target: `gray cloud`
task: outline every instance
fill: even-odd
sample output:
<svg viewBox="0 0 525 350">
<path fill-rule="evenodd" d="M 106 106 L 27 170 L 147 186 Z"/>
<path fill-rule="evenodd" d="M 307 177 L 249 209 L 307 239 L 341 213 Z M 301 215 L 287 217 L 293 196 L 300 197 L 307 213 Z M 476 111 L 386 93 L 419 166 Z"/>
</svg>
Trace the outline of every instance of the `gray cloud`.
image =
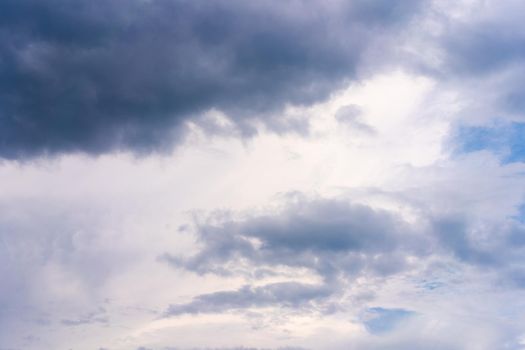
<svg viewBox="0 0 525 350">
<path fill-rule="evenodd" d="M 62 319 L 61 324 L 68 326 L 76 326 L 90 324 L 108 324 L 109 320 L 106 314 L 106 310 L 104 308 L 100 308 L 97 310 L 80 316 L 76 318 L 70 319 Z"/>
<path fill-rule="evenodd" d="M 403 56 L 401 59 L 406 66 L 417 67 L 418 72 L 430 76 L 447 89 L 460 93 L 459 99 L 461 106 L 459 113 L 466 122 L 474 124 L 506 119 L 524 121 L 524 102 L 525 52 L 525 28 L 519 15 L 525 10 L 524 2 L 510 0 L 502 2 L 487 1 L 460 5 L 466 8 L 465 13 L 470 12 L 467 16 L 452 17 L 448 6 L 438 7 L 433 11 L 429 11 L 431 22 L 440 29 L 436 30 L 432 26 L 420 28 L 414 27 L 416 40 L 412 40 L 409 45 L 412 49 L 409 57 Z M 418 59 L 413 60 L 413 52 L 417 52 Z"/>
<path fill-rule="evenodd" d="M 317 302 L 326 300 L 330 295 L 334 293 L 334 290 L 328 286 L 322 285 L 315 285 L 292 282 L 283 282 L 279 283 L 274 283 L 258 287 L 245 286 L 235 291 L 223 291 L 207 294 L 199 295 L 190 302 L 185 304 L 171 305 L 165 313 L 165 316 L 174 316 L 182 314 L 213 313 L 219 313 L 231 310 L 273 306 L 285 307 L 297 309 L 310 309 L 318 307 Z"/>
<path fill-rule="evenodd" d="M 335 117 L 338 122 L 351 128 L 357 131 L 367 134 L 372 135 L 376 133 L 375 129 L 363 121 L 361 117 L 362 111 L 360 107 L 352 104 L 342 107 L 336 112 Z"/>
<path fill-rule="evenodd" d="M 525 273 L 525 246 L 522 242 L 525 238 L 525 228 L 523 224 L 513 219 L 508 219 L 495 225 L 482 224 L 459 217 L 450 216 L 433 219 L 433 234 L 439 243 L 439 249 L 435 252 L 443 256 L 450 255 L 460 261 L 480 268 L 488 272 L 496 272 L 499 277 L 499 283 L 521 288 L 525 287 L 524 279 Z"/>
<path fill-rule="evenodd" d="M 482 93 L 489 97 L 479 102 L 491 105 L 486 107 L 493 114 L 493 118 L 500 118 L 507 115 L 511 115 L 513 119 L 524 120 L 525 105 L 523 101 L 525 97 L 523 93 L 525 87 L 523 82 L 525 75 L 525 32 L 514 26 L 510 27 L 502 21 L 497 23 L 481 23 L 456 30 L 445 40 L 445 48 L 447 52 L 449 70 L 446 74 L 446 79 L 467 78 L 478 82 L 480 89 L 475 93 Z M 522 5 L 520 11 L 525 10 Z"/>
<path fill-rule="evenodd" d="M 363 205 L 351 204 L 344 200 L 306 200 L 299 197 L 279 214 L 255 216 L 242 221 L 224 220 L 217 225 L 210 222 L 198 225 L 197 234 L 203 247 L 201 251 L 190 257 L 183 258 L 165 254 L 164 259 L 175 265 L 201 274 L 208 273 L 226 274 L 244 272 L 241 264 L 235 263 L 241 260 L 247 261 L 257 267 L 255 274 L 265 272 L 264 268 L 280 266 L 307 268 L 317 273 L 327 281 L 331 281 L 341 276 L 354 276 L 364 273 L 380 276 L 384 276 L 404 270 L 407 264 L 406 255 L 423 256 L 431 249 L 427 237 L 419 234 L 409 225 L 397 216 L 387 211 L 375 210 Z"/>
<path fill-rule="evenodd" d="M 504 4 L 493 13 L 488 12 L 491 8 L 478 9 L 481 19 L 474 17 L 464 20 L 444 22 L 445 31 L 440 38 L 439 42 L 442 46 L 446 55 L 445 67 L 452 73 L 464 76 L 486 74 L 493 73 L 515 64 L 522 64 L 525 57 L 525 50 L 523 45 L 525 41 L 525 32 L 522 27 L 516 25 L 519 20 L 513 12 L 525 9 L 522 2 L 510 1 Z M 502 21 L 503 17 L 508 21 Z"/>
<path fill-rule="evenodd" d="M 374 42 L 392 35 L 419 7 L 420 0 L 411 0 L 393 3 L 387 0 L 335 2 L 328 6 L 319 1 L 308 2 L 180 1 L 157 0 L 147 1 L 68 1 L 6 0 L 0 6 L 0 157 L 10 158 L 78 151 L 96 154 L 117 149 L 130 149 L 138 153 L 169 148 L 183 137 L 185 122 L 212 108 L 226 112 L 241 133 L 247 135 L 255 132 L 250 121 L 257 117 L 270 129 L 279 132 L 304 126 L 275 117 L 275 113 L 288 103 L 308 104 L 322 99 L 347 80 L 354 78 L 367 48 Z"/>
<path fill-rule="evenodd" d="M 318 286 L 292 282 L 272 284 L 259 287 L 246 286 L 238 290 L 199 295 L 189 303 L 171 306 L 165 314 L 171 316 L 187 313 L 206 313 L 266 306 L 278 306 L 301 310 L 312 310 L 329 313 L 338 310 L 337 302 L 341 297 L 340 293 L 344 285 L 350 280 L 363 275 L 381 278 L 405 271 L 410 265 L 408 257 L 423 257 L 429 254 L 432 246 L 432 240 L 420 234 L 410 225 L 394 214 L 383 210 L 376 210 L 364 205 L 352 204 L 344 200 L 307 199 L 297 194 L 281 212 L 271 215 L 259 215 L 236 221 L 221 216 L 212 218 L 196 227 L 202 249 L 192 256 L 183 257 L 164 254 L 162 259 L 177 267 L 203 274 L 211 273 L 223 275 L 247 275 L 257 279 L 265 275 L 272 274 L 280 267 L 307 269 L 321 277 L 324 282 Z"/>
<path fill-rule="evenodd" d="M 392 212 L 374 209 L 340 199 L 307 199 L 297 194 L 281 211 L 270 215 L 255 215 L 236 220 L 231 219 L 228 215 L 221 214 L 196 224 L 196 230 L 201 248 L 193 255 L 185 257 L 164 254 L 161 258 L 176 267 L 186 269 L 201 274 L 242 275 L 257 279 L 277 272 L 280 267 L 309 270 L 323 279 L 323 284 L 318 286 L 298 284 L 277 284 L 258 287 L 246 286 L 238 290 L 226 291 L 200 295 L 188 303 L 171 306 L 165 314 L 171 316 L 187 313 L 215 313 L 229 310 L 268 306 L 285 306 L 298 309 L 307 309 L 317 304 L 317 310 L 336 308 L 342 296 L 337 294 L 359 276 L 383 278 L 415 269 L 414 258 L 421 262 L 431 259 L 435 261 L 452 259 L 462 264 L 467 264 L 489 273 L 496 272 L 500 281 L 518 286 L 524 286 L 523 225 L 511 219 L 498 228 L 462 217 L 450 214 L 437 216 L 423 212 L 418 220 L 409 224 Z"/>
</svg>

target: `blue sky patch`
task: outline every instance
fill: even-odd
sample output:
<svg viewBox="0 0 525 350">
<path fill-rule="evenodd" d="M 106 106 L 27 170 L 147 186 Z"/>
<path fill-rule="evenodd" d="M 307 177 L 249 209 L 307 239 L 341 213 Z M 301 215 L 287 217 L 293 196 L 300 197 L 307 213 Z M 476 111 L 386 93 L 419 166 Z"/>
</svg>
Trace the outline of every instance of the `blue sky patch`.
<svg viewBox="0 0 525 350">
<path fill-rule="evenodd" d="M 454 137 L 454 142 L 458 153 L 467 153 L 485 150 L 495 153 L 500 157 L 503 163 L 521 162 L 525 161 L 525 123 L 512 122 L 507 124 L 497 125 L 491 127 L 469 126 L 462 126 L 458 128 Z"/>
<path fill-rule="evenodd" d="M 403 309 L 390 309 L 379 307 L 375 307 L 367 309 L 366 314 L 364 318 L 364 324 L 366 328 L 370 333 L 375 334 L 380 334 L 388 332 L 394 329 L 403 321 L 413 316 L 415 312 Z"/>
<path fill-rule="evenodd" d="M 525 203 L 523 203 L 517 207 L 517 215 L 512 216 L 512 220 L 513 219 L 523 224 L 525 224 Z"/>
</svg>

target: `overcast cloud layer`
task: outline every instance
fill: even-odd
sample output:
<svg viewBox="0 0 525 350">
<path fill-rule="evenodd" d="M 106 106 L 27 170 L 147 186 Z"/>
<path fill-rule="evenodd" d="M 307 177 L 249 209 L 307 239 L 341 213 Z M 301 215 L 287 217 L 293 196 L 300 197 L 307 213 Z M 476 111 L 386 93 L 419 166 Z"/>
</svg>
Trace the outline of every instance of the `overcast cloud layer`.
<svg viewBox="0 0 525 350">
<path fill-rule="evenodd" d="M 73 1 L 3 0 L 0 4 L 0 350 L 188 350 L 193 349 L 236 350 L 477 350 L 525 350 L 525 128 L 524 106 L 525 66 L 525 4 L 520 0 L 181 1 L 177 0 Z"/>
</svg>

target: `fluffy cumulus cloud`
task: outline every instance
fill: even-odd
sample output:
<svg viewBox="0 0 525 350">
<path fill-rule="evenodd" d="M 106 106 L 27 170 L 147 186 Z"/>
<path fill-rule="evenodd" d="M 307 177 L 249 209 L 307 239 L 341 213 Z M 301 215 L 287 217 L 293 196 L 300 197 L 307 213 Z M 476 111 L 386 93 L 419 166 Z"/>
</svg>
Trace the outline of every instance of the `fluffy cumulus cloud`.
<svg viewBox="0 0 525 350">
<path fill-rule="evenodd" d="M 222 1 L 148 0 L 111 1 L 5 0 L 0 3 L 0 350 L 28 349 L 183 350 L 360 350 L 433 349 L 462 350 L 525 349 L 525 166 L 523 90 L 525 66 L 523 3 L 517 0 Z"/>
</svg>

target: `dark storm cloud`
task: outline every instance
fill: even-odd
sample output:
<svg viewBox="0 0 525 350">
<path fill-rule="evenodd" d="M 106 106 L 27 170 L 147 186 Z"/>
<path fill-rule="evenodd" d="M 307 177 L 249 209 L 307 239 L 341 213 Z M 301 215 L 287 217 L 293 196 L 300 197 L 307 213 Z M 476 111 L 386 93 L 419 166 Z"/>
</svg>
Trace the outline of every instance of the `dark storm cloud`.
<svg viewBox="0 0 525 350">
<path fill-rule="evenodd" d="M 308 309 L 315 308 L 319 302 L 327 299 L 334 291 L 330 287 L 323 285 L 315 285 L 292 282 L 283 282 L 270 284 L 259 287 L 246 286 L 234 291 L 223 291 L 207 294 L 200 295 L 196 297 L 190 302 L 185 304 L 171 305 L 165 313 L 165 316 L 174 316 L 182 314 L 213 313 L 219 313 L 232 310 L 241 309 L 273 306 L 286 307 L 296 309 Z"/>
<path fill-rule="evenodd" d="M 379 38 L 384 44 L 418 8 L 420 0 L 396 2 L 384 0 L 343 2 L 299 1 L 275 2 L 154 0 L 148 1 L 126 1 L 4 0 L 0 5 L 0 157 L 10 158 L 80 151 L 96 154 L 117 149 L 130 149 L 138 153 L 169 148 L 183 136 L 185 122 L 212 108 L 226 112 L 242 134 L 254 133 L 251 119 L 258 118 L 270 129 L 280 132 L 302 126 L 279 119 L 273 114 L 287 104 L 308 104 L 322 99 L 347 80 L 353 78 L 367 48 Z"/>
</svg>

